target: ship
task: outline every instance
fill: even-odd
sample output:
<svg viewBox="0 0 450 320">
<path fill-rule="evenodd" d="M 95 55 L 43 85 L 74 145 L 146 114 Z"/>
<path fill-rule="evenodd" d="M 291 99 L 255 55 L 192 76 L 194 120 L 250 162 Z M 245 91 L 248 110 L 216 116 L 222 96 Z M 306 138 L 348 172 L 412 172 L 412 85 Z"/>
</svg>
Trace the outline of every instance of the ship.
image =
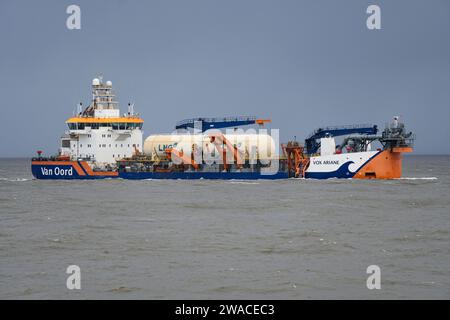
<svg viewBox="0 0 450 320">
<path fill-rule="evenodd" d="M 402 177 L 402 154 L 412 152 L 415 135 L 407 130 L 397 115 L 385 127 L 380 135 L 378 125 L 370 124 L 320 127 L 307 136 L 303 143 L 294 139 L 285 143 L 279 143 L 279 131 L 264 128 L 271 120 L 248 116 L 208 118 L 202 117 L 187 119 L 176 123 L 174 130 L 167 134 L 154 134 L 143 139 L 143 120 L 135 110 L 133 103 L 129 103 L 127 113 L 121 114 L 111 81 L 103 82 L 103 76 L 92 79 L 92 100 L 85 109 L 80 102 L 74 115 L 66 120 L 67 129 L 61 137 L 58 154 L 45 157 L 41 149 L 31 160 L 31 172 L 36 179 L 233 179 L 239 180 L 300 178 L 307 179 L 328 179 L 333 178 L 356 179 L 394 179 Z"/>
</svg>

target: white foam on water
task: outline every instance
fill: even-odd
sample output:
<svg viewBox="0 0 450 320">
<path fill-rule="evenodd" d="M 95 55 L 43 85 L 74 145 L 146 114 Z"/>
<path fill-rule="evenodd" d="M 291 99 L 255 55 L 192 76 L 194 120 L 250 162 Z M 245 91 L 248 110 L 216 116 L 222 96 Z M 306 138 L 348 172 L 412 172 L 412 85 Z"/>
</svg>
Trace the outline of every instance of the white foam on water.
<svg viewBox="0 0 450 320">
<path fill-rule="evenodd" d="M 439 178 L 435 177 L 403 177 L 396 179 L 397 180 L 436 180 Z"/>
<path fill-rule="evenodd" d="M 252 185 L 257 185 L 261 184 L 259 182 L 255 182 L 241 181 L 231 180 L 233 181 L 229 181 L 229 183 L 233 184 L 237 184 Z"/>
<path fill-rule="evenodd" d="M 21 178 L 0 178 L 0 181 L 18 182 L 29 181 L 33 179 Z"/>
</svg>

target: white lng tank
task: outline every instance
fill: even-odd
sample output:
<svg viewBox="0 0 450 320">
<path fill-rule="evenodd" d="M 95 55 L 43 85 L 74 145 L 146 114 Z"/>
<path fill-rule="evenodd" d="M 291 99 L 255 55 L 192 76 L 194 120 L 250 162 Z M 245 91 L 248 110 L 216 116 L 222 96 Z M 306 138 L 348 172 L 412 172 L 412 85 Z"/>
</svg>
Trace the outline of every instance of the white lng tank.
<svg viewBox="0 0 450 320">
<path fill-rule="evenodd" d="M 198 147 L 202 146 L 204 152 L 210 152 L 217 149 L 213 142 L 211 142 L 211 136 L 204 134 L 163 134 L 159 135 L 151 135 L 144 140 L 144 154 L 151 156 L 166 156 L 166 150 L 171 148 L 188 153 L 193 149 L 193 146 Z M 271 136 L 267 134 L 224 134 L 225 139 L 229 141 L 232 145 L 237 147 L 240 153 L 245 154 L 247 158 L 253 152 L 257 155 L 259 159 L 273 159 L 278 158 L 276 152 L 276 146 L 275 142 Z"/>
</svg>

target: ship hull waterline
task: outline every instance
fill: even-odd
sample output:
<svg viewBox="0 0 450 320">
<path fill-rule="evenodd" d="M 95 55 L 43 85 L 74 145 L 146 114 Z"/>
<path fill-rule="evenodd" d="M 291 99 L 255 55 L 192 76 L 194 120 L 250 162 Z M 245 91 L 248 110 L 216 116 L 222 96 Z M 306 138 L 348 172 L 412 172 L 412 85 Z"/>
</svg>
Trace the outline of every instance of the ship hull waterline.
<svg viewBox="0 0 450 320">
<path fill-rule="evenodd" d="M 100 172 L 92 170 L 86 161 L 32 161 L 31 170 L 33 175 L 36 179 L 59 180 L 90 179 L 105 179 L 118 178 L 134 180 L 151 179 L 185 179 L 238 180 L 255 180 L 259 179 L 270 180 L 286 179 L 290 177 L 287 171 L 279 171 L 275 173 L 251 172 L 221 172 L 191 171 L 177 172 L 173 171 L 165 172 L 153 172 L 139 171 L 135 172 L 123 171 L 108 171 Z M 309 169 L 305 173 L 305 178 L 310 179 L 328 179 L 332 178 L 355 179 L 395 179 L 401 177 L 402 167 L 402 153 L 404 150 L 399 151 L 389 150 L 369 152 L 348 155 L 336 155 L 330 159 L 323 157 L 319 157 L 311 158 L 311 164 Z M 322 169 L 318 169 L 317 163 L 324 164 L 323 163 L 332 163 L 333 167 Z"/>
</svg>

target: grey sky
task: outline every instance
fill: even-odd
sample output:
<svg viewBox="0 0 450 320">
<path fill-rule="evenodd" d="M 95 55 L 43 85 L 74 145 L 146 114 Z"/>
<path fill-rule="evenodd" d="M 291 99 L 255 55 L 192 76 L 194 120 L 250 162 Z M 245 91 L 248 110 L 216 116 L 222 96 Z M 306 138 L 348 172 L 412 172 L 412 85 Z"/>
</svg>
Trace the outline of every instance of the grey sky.
<svg viewBox="0 0 450 320">
<path fill-rule="evenodd" d="M 106 80 L 112 81 L 124 112 L 128 101 L 132 99 L 144 119 L 145 136 L 159 132 L 171 132 L 177 120 L 200 116 L 252 115 L 273 119 L 272 127 L 280 128 L 281 139 L 285 141 L 295 135 L 301 140 L 317 126 L 359 123 L 374 123 L 383 126 L 393 115 L 400 114 L 409 128 L 417 134 L 416 153 L 450 153 L 449 135 L 450 67 L 450 0 L 397 1 L 363 0 L 345 1 L 256 0 L 66 1 L 1 1 L 0 5 L 0 75 L 2 134 L 0 138 L 0 156 L 32 156 L 38 148 L 51 155 L 57 151 L 60 136 L 66 128 L 64 121 L 71 116 L 78 101 L 89 102 L 91 79 L 101 72 Z M 371 31 L 366 28 L 366 9 L 370 3 L 381 6 L 382 30 Z M 74 3 L 81 7 L 81 30 L 67 30 L 66 25 L 66 7 Z"/>
</svg>

